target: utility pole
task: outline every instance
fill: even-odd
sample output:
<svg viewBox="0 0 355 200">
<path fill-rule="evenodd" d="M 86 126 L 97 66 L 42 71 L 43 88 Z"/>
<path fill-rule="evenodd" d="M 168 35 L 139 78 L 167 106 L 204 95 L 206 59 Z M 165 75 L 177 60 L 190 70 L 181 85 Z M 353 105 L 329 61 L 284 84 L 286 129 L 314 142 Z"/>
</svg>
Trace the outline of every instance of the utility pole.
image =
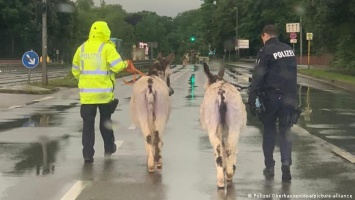
<svg viewBox="0 0 355 200">
<path fill-rule="evenodd" d="M 47 68 L 47 0 L 43 0 L 42 5 L 42 85 L 48 85 Z"/>
<path fill-rule="evenodd" d="M 302 46 L 303 41 L 303 37 L 302 34 L 303 36 L 302 31 L 302 16 L 300 16 L 300 64 L 304 64 L 302 62 L 303 53 Z"/>
<path fill-rule="evenodd" d="M 238 37 L 238 7 L 234 7 L 236 8 L 236 50 L 235 48 L 236 52 L 236 61 L 238 61 L 239 53 Z"/>
</svg>

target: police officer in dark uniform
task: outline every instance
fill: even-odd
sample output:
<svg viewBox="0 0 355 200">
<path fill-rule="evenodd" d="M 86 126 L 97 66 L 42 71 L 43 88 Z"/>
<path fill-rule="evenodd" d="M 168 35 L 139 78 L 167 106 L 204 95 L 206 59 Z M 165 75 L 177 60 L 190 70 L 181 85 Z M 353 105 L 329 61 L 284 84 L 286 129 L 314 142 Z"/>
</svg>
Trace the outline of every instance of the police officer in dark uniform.
<svg viewBox="0 0 355 200">
<path fill-rule="evenodd" d="M 273 153 L 275 145 L 275 137 L 277 132 L 276 127 L 276 123 L 278 119 L 278 128 L 280 145 L 282 168 L 282 181 L 287 182 L 291 181 L 290 166 L 292 164 L 291 153 L 291 148 L 292 144 L 290 134 L 290 130 L 293 124 L 292 119 L 297 103 L 298 96 L 297 91 L 297 65 L 295 55 L 291 47 L 279 41 L 276 35 L 276 29 L 274 25 L 266 25 L 263 29 L 261 35 L 264 45 L 258 53 L 250 87 L 248 101 L 251 113 L 255 116 L 258 115 L 264 127 L 263 134 L 263 142 L 264 162 L 266 167 L 264 170 L 264 176 L 273 176 L 275 162 L 273 158 Z"/>
</svg>

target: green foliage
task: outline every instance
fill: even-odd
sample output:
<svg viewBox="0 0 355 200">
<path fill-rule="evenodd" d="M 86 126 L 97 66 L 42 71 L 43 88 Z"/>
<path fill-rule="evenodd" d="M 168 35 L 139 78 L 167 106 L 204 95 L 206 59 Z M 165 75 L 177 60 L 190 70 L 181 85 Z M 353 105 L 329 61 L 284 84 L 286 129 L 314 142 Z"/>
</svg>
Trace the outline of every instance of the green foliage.
<svg viewBox="0 0 355 200">
<path fill-rule="evenodd" d="M 0 36 L 2 40 L 2 47 L 0 50 L 0 54 L 4 57 L 16 57 L 22 54 L 25 50 L 29 50 L 34 47 L 31 44 L 31 42 L 36 35 L 35 15 L 36 7 L 36 0 L 15 0 L 17 1 L 0 0 Z"/>
<path fill-rule="evenodd" d="M 303 39 L 303 53 L 307 52 L 307 42 L 304 35 L 308 32 L 312 32 L 314 36 L 312 43 L 312 54 L 320 54 L 329 53 L 335 56 L 332 65 L 350 70 L 355 70 L 355 57 L 353 53 L 355 49 L 355 1 L 343 0 L 284 0 L 280 1 L 270 0 L 202 0 L 201 8 L 182 12 L 174 18 L 158 15 L 154 12 L 145 11 L 134 13 L 127 13 L 121 5 L 117 4 L 113 5 L 107 4 L 105 0 L 100 1 L 100 6 L 96 8 L 93 0 L 78 0 L 74 2 L 70 0 L 48 0 L 48 53 L 51 58 L 56 57 L 55 50 L 60 50 L 60 58 L 69 63 L 77 47 L 82 43 L 87 40 L 90 27 L 94 21 L 103 20 L 108 23 L 113 37 L 123 39 L 124 54 L 130 55 L 132 45 L 136 45 L 140 42 L 157 42 L 159 47 L 154 49 L 154 55 L 161 51 L 164 55 L 174 51 L 177 55 L 176 60 L 187 53 L 197 53 L 207 56 L 210 50 L 215 51 L 220 58 L 226 53 L 234 54 L 234 44 L 236 37 L 249 40 L 250 49 L 240 50 L 241 56 L 255 56 L 262 44 L 259 33 L 265 24 L 275 24 L 278 28 L 278 36 L 281 41 L 289 44 L 289 34 L 285 32 L 285 23 L 296 23 L 302 21 L 303 32 L 298 35 L 298 43 L 302 33 Z M 41 0 L 0 0 L 0 37 L 2 41 L 2 47 L 0 51 L 0 58 L 20 58 L 25 51 L 32 49 L 40 53 L 41 49 L 42 7 Z M 72 4 L 75 8 L 73 13 L 61 12 L 57 8 L 62 3 Z M 299 42 L 296 46 L 296 53 L 300 53 Z M 196 36 L 192 43 L 191 36 Z"/>
</svg>

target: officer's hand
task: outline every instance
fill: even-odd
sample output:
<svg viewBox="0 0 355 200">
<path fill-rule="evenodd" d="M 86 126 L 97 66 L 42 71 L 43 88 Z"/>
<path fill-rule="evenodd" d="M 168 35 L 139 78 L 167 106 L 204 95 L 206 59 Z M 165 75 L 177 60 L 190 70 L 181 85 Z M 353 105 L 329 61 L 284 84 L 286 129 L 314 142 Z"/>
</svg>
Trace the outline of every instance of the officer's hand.
<svg viewBox="0 0 355 200">
<path fill-rule="evenodd" d="M 135 73 L 136 71 L 131 60 L 127 60 L 127 64 L 128 64 L 127 68 L 125 70 L 130 73 Z"/>
<path fill-rule="evenodd" d="M 252 115 L 255 116 L 257 115 L 255 103 L 251 102 L 247 103 L 249 104 L 249 108 Z"/>
</svg>

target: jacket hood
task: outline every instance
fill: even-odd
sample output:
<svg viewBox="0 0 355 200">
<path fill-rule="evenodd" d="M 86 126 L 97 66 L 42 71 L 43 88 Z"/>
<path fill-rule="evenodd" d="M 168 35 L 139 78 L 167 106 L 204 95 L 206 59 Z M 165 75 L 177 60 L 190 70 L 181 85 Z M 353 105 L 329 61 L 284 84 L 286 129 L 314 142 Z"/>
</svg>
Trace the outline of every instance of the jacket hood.
<svg viewBox="0 0 355 200">
<path fill-rule="evenodd" d="M 107 42 L 110 40 L 110 36 L 111 32 L 106 22 L 102 21 L 98 21 L 93 23 L 90 30 L 89 37 L 88 41 L 94 41 Z"/>
</svg>

